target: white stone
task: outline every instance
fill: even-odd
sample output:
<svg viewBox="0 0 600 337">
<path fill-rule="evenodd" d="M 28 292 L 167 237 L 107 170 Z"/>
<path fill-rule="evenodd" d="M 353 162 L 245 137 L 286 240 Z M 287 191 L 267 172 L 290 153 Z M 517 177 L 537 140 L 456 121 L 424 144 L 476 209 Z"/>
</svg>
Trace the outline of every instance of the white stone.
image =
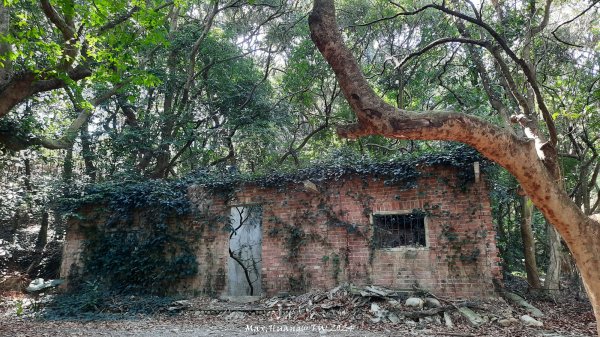
<svg viewBox="0 0 600 337">
<path fill-rule="evenodd" d="M 524 315 L 520 317 L 520 319 L 525 325 L 530 326 L 542 327 L 543 325 L 543 323 L 539 321 L 528 315 Z"/>
<path fill-rule="evenodd" d="M 424 302 L 422 299 L 414 297 L 410 297 L 412 298 L 408 298 L 405 302 L 405 305 L 411 307 L 422 309 L 424 304 Z"/>
</svg>

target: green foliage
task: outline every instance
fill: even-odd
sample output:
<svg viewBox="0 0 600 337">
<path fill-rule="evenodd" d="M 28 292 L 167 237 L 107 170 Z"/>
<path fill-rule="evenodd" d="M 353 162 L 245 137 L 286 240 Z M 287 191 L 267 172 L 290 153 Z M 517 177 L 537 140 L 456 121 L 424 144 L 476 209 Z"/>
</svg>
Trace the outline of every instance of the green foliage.
<svg viewBox="0 0 600 337">
<path fill-rule="evenodd" d="M 306 180 L 311 180 L 312 182 L 337 181 L 348 175 L 357 175 L 364 178 L 383 179 L 385 184 L 397 186 L 408 189 L 416 187 L 417 178 L 422 176 L 417 167 L 440 166 L 454 167 L 458 169 L 459 185 L 468 186 L 473 180 L 474 175 L 472 164 L 475 160 L 481 162 L 481 166 L 486 169 L 493 166 L 476 151 L 470 147 L 458 144 L 454 144 L 442 150 L 420 155 L 404 155 L 385 161 L 381 161 L 368 157 L 361 156 L 351 153 L 335 153 L 329 158 L 313 162 L 300 169 L 279 170 L 255 174 L 199 171 L 192 175 L 188 179 L 214 191 L 233 191 L 241 184 L 248 183 L 267 188 L 283 188 L 290 184 L 299 184 Z"/>
<path fill-rule="evenodd" d="M 183 232 L 176 235 L 159 230 L 150 232 L 146 238 L 140 238 L 130 232 L 99 233 L 91 236 L 84 245 L 84 262 L 85 266 L 84 277 L 97 277 L 106 282 L 109 289 L 122 293 L 151 294 L 158 294 L 163 295 L 169 292 L 170 287 L 175 285 L 178 281 L 196 274 L 198 269 L 195 253 L 191 247 L 193 244 L 187 241 Z"/>
<path fill-rule="evenodd" d="M 190 215 L 190 206 L 186 196 L 186 186 L 180 182 L 171 182 L 156 180 L 119 184 L 100 184 L 90 186 L 83 197 L 65 200 L 65 206 L 85 222 L 85 206 L 106 205 L 105 209 L 100 211 L 106 218 L 105 222 L 87 232 L 83 258 L 85 268 L 81 276 L 83 280 L 100 280 L 108 289 L 122 293 L 166 294 L 172 285 L 185 278 L 195 275 L 198 269 L 193 242 L 197 238 L 190 234 L 189 229 L 179 226 L 177 218 Z M 135 225 L 140 227 L 138 232 L 131 228 Z M 133 219 L 137 214 L 138 218 L 137 222 Z"/>
</svg>

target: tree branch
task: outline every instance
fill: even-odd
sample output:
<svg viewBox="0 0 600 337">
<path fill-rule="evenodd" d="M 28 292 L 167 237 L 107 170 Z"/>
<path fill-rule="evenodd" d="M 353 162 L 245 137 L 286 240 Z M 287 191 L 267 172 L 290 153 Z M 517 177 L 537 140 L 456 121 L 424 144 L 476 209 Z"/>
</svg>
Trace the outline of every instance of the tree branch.
<svg viewBox="0 0 600 337">
<path fill-rule="evenodd" d="M 69 26 L 65 20 L 54 8 L 50 3 L 49 0 L 40 0 L 41 7 L 45 15 L 61 32 L 65 41 L 67 42 L 75 37 L 75 31 L 73 27 Z"/>
<path fill-rule="evenodd" d="M 102 103 L 114 95 L 125 84 L 122 83 L 117 85 L 110 90 L 100 95 L 90 103 L 91 106 L 83 106 L 79 103 L 84 99 L 80 97 L 75 98 L 69 93 L 75 108 L 79 113 L 76 119 L 72 121 L 68 128 L 64 131 L 61 137 L 54 139 L 46 137 L 37 137 L 25 138 L 18 135 L 18 129 L 8 130 L 0 130 L 0 143 L 10 150 L 17 151 L 23 150 L 31 146 L 38 145 L 48 149 L 65 149 L 71 147 L 77 136 L 81 127 L 87 122 L 93 111 L 93 107 Z"/>
<path fill-rule="evenodd" d="M 65 86 L 65 81 L 59 77 L 43 78 L 36 77 L 34 72 L 28 71 L 13 76 L 9 82 L 0 89 L 0 118 L 8 113 L 18 104 L 22 102 L 27 98 L 37 93 L 61 88 Z M 67 76 L 74 81 L 78 81 L 91 75 L 91 70 L 85 66 L 81 65 L 67 72 Z"/>
<path fill-rule="evenodd" d="M 563 26 L 569 24 L 577 19 L 583 15 L 588 11 L 591 9 L 600 2 L 600 0 L 595 0 L 584 10 L 573 18 L 558 25 L 551 33 L 554 37 L 557 40 L 562 43 L 575 47 L 582 48 L 583 46 L 567 42 L 559 38 L 556 34 L 557 30 Z"/>
<path fill-rule="evenodd" d="M 458 43 L 462 43 L 476 45 L 483 47 L 487 49 L 492 49 L 492 45 L 487 41 L 477 40 L 469 38 L 453 37 L 449 37 L 447 38 L 441 38 L 430 43 L 426 46 L 421 49 L 406 56 L 395 68 L 403 68 L 406 63 L 413 58 L 421 55 L 425 53 L 439 45 L 456 42 Z"/>
</svg>

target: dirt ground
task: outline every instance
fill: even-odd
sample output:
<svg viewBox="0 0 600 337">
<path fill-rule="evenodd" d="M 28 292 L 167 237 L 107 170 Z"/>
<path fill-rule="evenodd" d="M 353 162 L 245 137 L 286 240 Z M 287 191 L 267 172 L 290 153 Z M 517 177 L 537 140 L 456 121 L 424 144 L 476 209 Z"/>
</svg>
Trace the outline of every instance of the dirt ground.
<svg viewBox="0 0 600 337">
<path fill-rule="evenodd" d="M 589 302 L 570 296 L 543 300 L 523 294 L 529 302 L 543 312 L 543 316 L 537 318 L 544 326 L 529 326 L 519 319 L 529 311 L 499 298 L 481 299 L 471 302 L 469 306 L 483 318 L 484 323 L 474 328 L 456 309 L 460 306 L 467 306 L 464 302 L 442 299 L 442 311 L 425 307 L 416 309 L 408 307 L 401 298 L 375 297 L 352 294 L 348 289 L 337 287 L 345 290 L 317 291 L 296 296 L 265 298 L 250 303 L 205 297 L 199 297 L 180 300 L 140 296 L 110 297 L 101 298 L 102 305 L 92 310 L 83 309 L 79 302 L 59 302 L 57 294 L 44 297 L 27 295 L 20 292 L 0 293 L 0 337 L 106 336 L 111 337 L 129 336 L 140 337 L 187 336 L 191 337 L 226 336 L 288 336 L 292 337 L 321 336 L 373 337 L 378 336 L 448 336 L 465 337 L 488 336 L 533 337 L 581 337 L 596 336 L 596 323 Z M 51 308 L 69 309 L 70 314 L 52 314 Z M 436 313 L 416 317 L 411 315 L 432 310 Z M 508 318 L 514 320 L 507 325 L 500 323 Z M 142 313 L 137 308 L 151 309 Z M 445 322 L 446 317 L 451 321 L 451 326 Z M 395 312 L 396 319 L 392 319 L 391 312 Z"/>
<path fill-rule="evenodd" d="M 553 331 L 534 329 L 485 328 L 475 329 L 462 328 L 462 331 L 443 331 L 433 328 L 415 329 L 401 325 L 390 325 L 383 328 L 374 326 L 372 330 L 350 326 L 335 325 L 335 323 L 285 322 L 275 322 L 258 319 L 246 319 L 236 322 L 227 322 L 220 318 L 210 317 L 202 317 L 196 320 L 182 317 L 156 317 L 150 318 L 116 321 L 93 321 L 89 322 L 73 321 L 36 321 L 17 319 L 0 319 L 0 336 L 31 337 L 44 337 L 63 336 L 67 337 L 86 336 L 100 336 L 115 337 L 119 336 L 146 337 L 176 337 L 183 336 L 187 337 L 230 336 L 263 336 L 267 337 L 284 336 L 296 337 L 311 336 L 345 336 L 349 337 L 402 336 L 502 336 L 544 336 L 548 337 L 571 336 L 594 336 L 566 332 L 558 333 Z"/>
<path fill-rule="evenodd" d="M 572 304 L 557 306 L 553 303 L 535 303 L 545 312 L 544 327 L 528 327 L 521 324 L 503 327 L 492 321 L 474 329 L 459 319 L 455 319 L 455 327 L 451 328 L 439 324 L 417 325 L 408 325 L 403 322 L 397 324 L 367 321 L 353 322 L 346 322 L 342 320 L 301 320 L 278 317 L 276 313 L 262 314 L 248 314 L 234 311 L 212 314 L 192 309 L 175 314 L 166 314 L 162 313 L 149 316 L 135 316 L 124 318 L 104 320 L 57 320 L 43 319 L 33 316 L 20 317 L 5 311 L 0 318 L 0 337 L 46 337 L 63 336 L 68 337 L 99 336 L 118 337 L 125 336 L 140 337 L 187 336 L 191 337 L 226 336 L 263 336 L 267 337 L 284 336 L 296 337 L 311 336 L 345 336 L 349 337 L 402 336 L 459 336 L 464 337 L 487 336 L 536 337 L 594 336 L 595 326 L 593 317 L 586 307 Z M 198 300 L 200 305 L 205 300 Z"/>
</svg>

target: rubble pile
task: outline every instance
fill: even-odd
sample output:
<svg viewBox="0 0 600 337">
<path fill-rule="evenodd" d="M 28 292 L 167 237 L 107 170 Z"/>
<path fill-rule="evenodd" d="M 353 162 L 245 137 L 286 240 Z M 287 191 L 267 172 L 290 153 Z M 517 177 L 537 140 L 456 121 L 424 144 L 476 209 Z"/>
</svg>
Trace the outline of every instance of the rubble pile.
<svg viewBox="0 0 600 337">
<path fill-rule="evenodd" d="M 432 296 L 410 297 L 408 292 L 398 291 L 376 286 L 357 287 L 353 285 L 342 285 L 328 291 L 316 291 L 296 296 L 280 296 L 262 300 L 260 304 L 266 308 L 271 309 L 270 316 L 275 319 L 296 320 L 333 320 L 347 324 L 378 323 L 405 324 L 413 326 L 432 324 L 444 324 L 448 327 L 454 327 L 453 319 L 465 314 L 461 313 L 463 308 L 469 310 L 474 316 L 465 319 L 475 326 L 480 325 L 487 320 L 481 317 L 467 307 L 476 307 L 475 303 L 463 301 L 442 303 L 439 299 Z"/>
<path fill-rule="evenodd" d="M 227 320 L 242 320 L 260 316 L 271 321 L 292 321 L 329 322 L 360 327 L 371 326 L 379 326 L 383 329 L 388 325 L 404 325 L 409 328 L 421 329 L 428 328 L 452 329 L 462 327 L 478 328 L 485 326 L 497 326 L 501 328 L 522 326 L 542 327 L 544 323 L 529 316 L 525 317 L 519 316 L 528 311 L 518 307 L 524 304 L 518 304 L 517 309 L 501 298 L 473 301 L 450 300 L 437 297 L 432 294 L 421 291 L 418 296 L 408 291 L 398 291 L 377 286 L 367 286 L 359 287 L 349 284 L 344 284 L 330 290 L 318 290 L 295 296 L 284 294 L 269 298 L 252 298 L 236 303 L 233 299 L 215 300 L 191 308 L 198 314 L 216 314 Z"/>
</svg>

